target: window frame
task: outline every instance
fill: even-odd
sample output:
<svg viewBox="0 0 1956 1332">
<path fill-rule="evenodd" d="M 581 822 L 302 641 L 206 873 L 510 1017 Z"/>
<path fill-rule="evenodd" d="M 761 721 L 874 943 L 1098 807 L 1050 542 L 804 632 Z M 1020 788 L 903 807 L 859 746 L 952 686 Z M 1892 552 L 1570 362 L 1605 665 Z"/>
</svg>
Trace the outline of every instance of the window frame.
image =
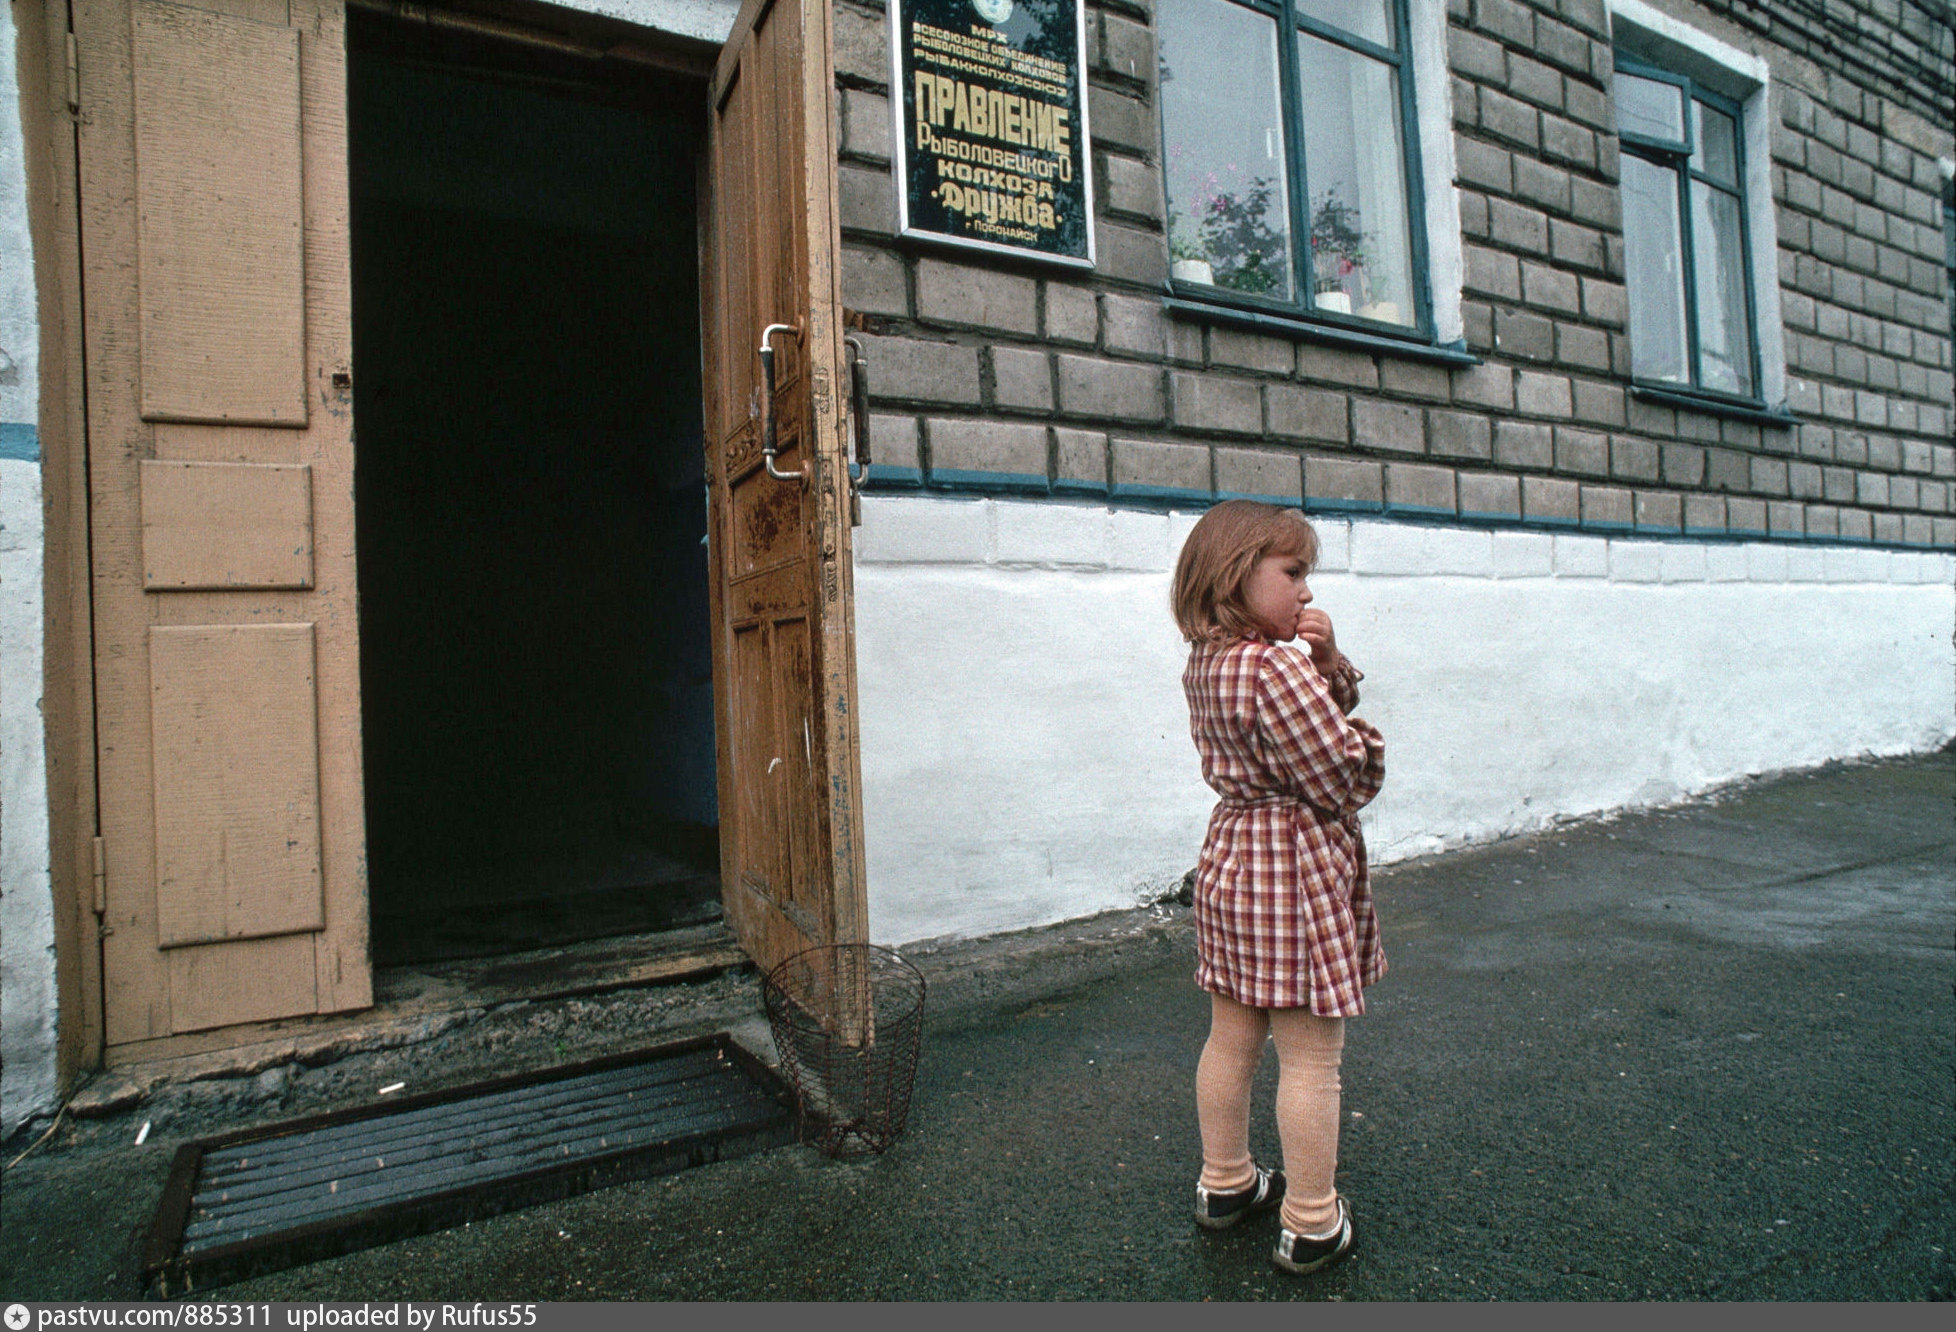
<svg viewBox="0 0 1956 1332">
<path fill-rule="evenodd" d="M 1631 331 L 1632 385 L 1649 394 L 1702 400 L 1706 403 L 1760 411 L 1766 410 L 1763 363 L 1754 275 L 1744 105 L 1713 90 L 1689 76 L 1657 66 L 1619 47 L 1612 47 L 1614 72 L 1680 87 L 1684 99 L 1683 142 L 1655 139 L 1619 130 L 1620 151 L 1671 172 L 1677 179 L 1688 380 L 1687 384 L 1635 376 L 1635 334 Z M 1737 394 L 1704 386 L 1699 331 L 1700 317 L 1697 278 L 1697 234 L 1691 187 L 1694 182 L 1735 197 L 1739 206 L 1741 261 L 1751 394 Z M 1728 185 L 1692 168 L 1690 159 L 1697 149 L 1694 102 L 1701 102 L 1733 121 L 1734 185 Z M 1634 276 L 1625 272 L 1626 285 Z"/>
<path fill-rule="evenodd" d="M 1952 338 L 1956 340 L 1956 182 L 1946 176 L 1943 181 L 1941 208 L 1943 218 L 1945 239 L 1945 263 L 1947 279 L 1945 293 L 1950 309 Z"/>
<path fill-rule="evenodd" d="M 1277 24 L 1279 99 L 1284 135 L 1290 273 L 1295 296 L 1282 299 L 1169 277 L 1166 286 L 1178 311 L 1214 311 L 1220 317 L 1235 313 L 1272 326 L 1290 325 L 1324 329 L 1365 341 L 1375 339 L 1431 347 L 1436 335 L 1418 104 L 1415 86 L 1411 0 L 1390 0 L 1396 49 L 1388 49 L 1300 12 L 1291 0 L 1209 0 L 1243 8 L 1273 20 Z M 1397 74 L 1410 281 L 1415 320 L 1411 326 L 1319 309 L 1311 275 L 1315 271 L 1310 243 L 1309 188 L 1297 43 L 1300 32 L 1391 66 Z M 1165 161 L 1169 132 L 1166 99 L 1158 93 L 1156 100 Z M 1172 227 L 1174 202 L 1163 170 L 1164 200 Z"/>
</svg>

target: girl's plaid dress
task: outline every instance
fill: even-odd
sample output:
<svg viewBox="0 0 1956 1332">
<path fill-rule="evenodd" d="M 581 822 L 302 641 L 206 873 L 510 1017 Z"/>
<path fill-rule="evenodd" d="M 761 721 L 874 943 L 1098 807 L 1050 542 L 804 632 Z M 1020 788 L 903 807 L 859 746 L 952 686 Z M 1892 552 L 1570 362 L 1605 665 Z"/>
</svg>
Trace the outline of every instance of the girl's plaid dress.
<svg viewBox="0 0 1956 1332">
<path fill-rule="evenodd" d="M 1345 715 L 1357 703 L 1356 672 L 1343 660 L 1329 682 L 1317 673 L 1306 653 L 1255 638 L 1194 646 L 1184 677 L 1193 738 L 1209 785 L 1222 797 L 1211 818 L 1197 870 L 1194 903 L 1198 954 L 1197 985 L 1256 1008 L 1306 1007 L 1323 1017 L 1356 1015 L 1364 1011 L 1362 987 L 1376 982 L 1386 970 L 1369 884 L 1365 847 L 1356 812 L 1376 795 L 1384 778 L 1383 739 L 1369 723 Z"/>
</svg>

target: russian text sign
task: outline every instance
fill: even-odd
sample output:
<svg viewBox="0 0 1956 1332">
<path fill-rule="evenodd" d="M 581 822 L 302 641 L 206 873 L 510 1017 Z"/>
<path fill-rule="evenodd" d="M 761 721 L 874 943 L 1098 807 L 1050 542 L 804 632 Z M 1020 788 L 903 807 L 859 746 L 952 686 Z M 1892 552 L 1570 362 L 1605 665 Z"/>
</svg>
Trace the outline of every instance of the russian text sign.
<svg viewBox="0 0 1956 1332">
<path fill-rule="evenodd" d="M 1085 89 L 1084 18 L 1081 0 L 889 0 L 896 143 L 894 159 L 901 235 L 1085 268 L 1094 263 L 1091 178 Z"/>
</svg>

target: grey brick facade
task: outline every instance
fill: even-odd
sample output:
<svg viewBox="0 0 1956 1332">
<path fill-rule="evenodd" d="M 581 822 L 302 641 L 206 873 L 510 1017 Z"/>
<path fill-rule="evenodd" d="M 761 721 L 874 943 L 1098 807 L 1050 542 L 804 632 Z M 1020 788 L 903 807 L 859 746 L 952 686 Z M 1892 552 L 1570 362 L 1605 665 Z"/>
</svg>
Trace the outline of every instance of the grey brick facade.
<svg viewBox="0 0 1956 1332">
<path fill-rule="evenodd" d="M 1087 7 L 1099 266 L 1085 275 L 895 243 L 884 13 L 874 4 L 839 0 L 836 29 L 845 305 L 870 340 L 879 486 L 986 487 L 1150 503 L 1255 494 L 1325 509 L 1639 532 L 1956 547 L 1956 455 L 1951 320 L 1938 158 L 1952 155 L 1951 86 L 1956 40 L 1930 0 L 1669 0 L 1657 6 L 1690 27 L 1765 60 L 1770 70 L 1771 168 L 1788 420 L 1766 421 L 1655 402 L 1632 388 L 1609 17 L 1604 0 L 1448 0 L 1445 17 L 1453 87 L 1422 104 L 1451 108 L 1463 278 L 1465 366 L 1192 318 L 1164 307 L 1166 266 L 1152 12 L 1159 0 L 1102 0 Z"/>
</svg>

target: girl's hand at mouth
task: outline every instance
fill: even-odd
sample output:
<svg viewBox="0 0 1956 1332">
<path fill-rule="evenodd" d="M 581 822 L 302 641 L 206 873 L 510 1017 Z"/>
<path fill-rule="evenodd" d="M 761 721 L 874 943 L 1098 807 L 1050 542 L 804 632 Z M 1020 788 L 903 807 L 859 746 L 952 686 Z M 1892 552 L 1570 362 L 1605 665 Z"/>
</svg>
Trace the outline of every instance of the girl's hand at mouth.
<svg viewBox="0 0 1956 1332">
<path fill-rule="evenodd" d="M 1297 636 L 1308 646 L 1314 666 L 1320 675 L 1329 676 L 1339 660 L 1341 655 L 1336 645 L 1335 635 L 1330 617 L 1324 611 L 1311 607 L 1300 608 L 1297 621 Z"/>
</svg>

